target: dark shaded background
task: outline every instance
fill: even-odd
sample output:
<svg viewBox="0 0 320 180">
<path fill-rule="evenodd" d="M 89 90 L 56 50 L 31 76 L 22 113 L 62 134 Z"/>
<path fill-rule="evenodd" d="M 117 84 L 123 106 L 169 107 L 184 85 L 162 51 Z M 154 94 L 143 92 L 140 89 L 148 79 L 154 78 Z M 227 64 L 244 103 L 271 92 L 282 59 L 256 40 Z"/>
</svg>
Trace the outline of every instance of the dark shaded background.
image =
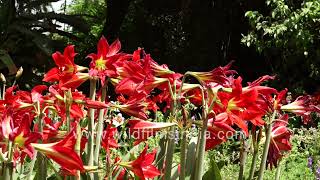
<svg viewBox="0 0 320 180">
<path fill-rule="evenodd" d="M 272 72 L 264 57 L 255 52 L 255 48 L 248 48 L 240 43 L 242 34 L 246 34 L 249 28 L 248 22 L 244 15 L 247 10 L 262 10 L 266 3 L 260 0 L 256 1 L 226 0 L 221 1 L 209 0 L 204 0 L 196 1 L 188 0 L 174 1 L 170 0 L 154 1 L 143 0 L 139 1 L 117 0 L 109 0 L 108 5 L 109 9 L 107 13 L 108 20 L 102 34 L 111 39 L 119 36 L 125 50 L 133 51 L 137 46 L 142 47 L 154 57 L 158 62 L 167 64 L 174 70 L 180 72 L 184 72 L 188 70 L 199 71 L 207 71 L 217 66 L 227 64 L 230 60 L 235 60 L 234 68 L 236 68 L 240 74 L 244 75 L 245 80 L 252 80 L 264 74 Z"/>
<path fill-rule="evenodd" d="M 54 64 L 50 56 L 55 51 L 62 51 L 68 42 L 76 45 L 76 50 L 79 54 L 76 59 L 76 63 L 83 65 L 88 65 L 90 60 L 84 60 L 87 54 L 96 52 L 96 43 L 102 34 L 111 42 L 120 37 L 123 52 L 131 52 L 142 46 L 157 62 L 166 64 L 175 71 L 182 73 L 188 70 L 195 71 L 209 71 L 215 67 L 224 65 L 235 59 L 234 67 L 245 81 L 251 81 L 265 74 L 278 75 L 277 79 L 271 85 L 280 89 L 287 87 L 292 90 L 300 88 L 309 93 L 314 93 L 318 88 L 319 82 L 309 77 L 309 64 L 304 63 L 304 56 L 296 57 L 285 63 L 281 57 L 281 49 L 276 49 L 260 55 L 254 47 L 250 48 L 240 43 L 242 35 L 246 35 L 251 29 L 248 20 L 245 16 L 246 11 L 254 10 L 266 15 L 270 15 L 270 11 L 263 0 L 163 0 L 159 1 L 143 0 L 106 0 L 107 6 L 99 7 L 104 13 L 90 20 L 104 25 L 101 34 L 97 35 L 90 34 L 90 23 L 79 16 L 39 12 L 33 15 L 27 14 L 33 11 L 26 11 L 25 7 L 30 6 L 29 0 L 15 0 L 19 5 L 14 5 L 11 0 L 2 0 L 0 6 L 7 11 L 1 20 L 0 50 L 4 49 L 13 59 L 17 67 L 24 66 L 24 75 L 20 80 L 21 87 L 31 81 L 35 84 L 39 84 L 42 77 L 41 73 L 49 70 Z M 71 25 L 73 32 L 64 32 L 53 22 L 58 21 Z M 56 0 L 31 0 L 40 4 L 45 1 L 50 2 Z M 52 34 L 58 34 L 66 39 L 53 38 Z M 44 35 L 43 32 L 51 32 L 49 36 Z M 9 27 L 15 24 L 20 25 L 19 27 Z M 43 49 L 51 47 L 51 52 Z M 8 74 L 3 68 L 1 72 Z M 11 79 L 14 79 L 14 74 L 11 74 Z M 7 7 L 2 5 L 7 2 Z M 89 2 L 94 3 L 94 1 L 86 0 Z"/>
</svg>

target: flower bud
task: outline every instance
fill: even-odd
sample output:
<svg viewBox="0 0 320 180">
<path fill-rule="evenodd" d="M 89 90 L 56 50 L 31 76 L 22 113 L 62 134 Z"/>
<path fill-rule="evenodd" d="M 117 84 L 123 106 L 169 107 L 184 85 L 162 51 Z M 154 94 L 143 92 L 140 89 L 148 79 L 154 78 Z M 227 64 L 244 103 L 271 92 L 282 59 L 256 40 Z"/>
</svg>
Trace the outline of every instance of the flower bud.
<svg viewBox="0 0 320 180">
<path fill-rule="evenodd" d="M 1 82 L 6 83 L 6 79 L 4 75 L 1 73 L 0 74 L 0 78 Z"/>
<path fill-rule="evenodd" d="M 20 78 L 23 72 L 23 70 L 22 65 L 18 70 L 16 74 L 16 79 Z"/>
</svg>

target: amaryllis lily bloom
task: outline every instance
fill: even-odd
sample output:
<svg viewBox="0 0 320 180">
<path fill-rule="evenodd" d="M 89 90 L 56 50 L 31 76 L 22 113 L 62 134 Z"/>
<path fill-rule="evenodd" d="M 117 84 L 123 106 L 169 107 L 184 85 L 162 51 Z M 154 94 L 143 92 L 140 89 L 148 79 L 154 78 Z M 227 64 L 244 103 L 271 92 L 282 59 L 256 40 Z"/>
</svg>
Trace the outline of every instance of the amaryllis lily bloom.
<svg viewBox="0 0 320 180">
<path fill-rule="evenodd" d="M 270 164 L 270 167 L 274 166 L 277 167 L 278 161 L 283 155 L 284 152 L 292 150 L 291 149 L 290 139 L 292 132 L 291 134 L 290 130 L 286 127 L 288 123 L 288 115 L 284 115 L 277 119 L 276 119 L 272 127 L 271 139 L 268 154 L 267 161 L 267 165 Z"/>
<path fill-rule="evenodd" d="M 282 105 L 280 109 L 283 111 L 293 113 L 299 116 L 302 116 L 303 120 L 303 121 L 306 125 L 310 120 L 311 117 L 310 116 L 311 112 L 320 112 L 318 108 L 314 105 L 312 104 L 312 100 L 311 96 L 299 96 L 294 102 L 284 105 Z"/>
<path fill-rule="evenodd" d="M 31 126 L 30 122 L 32 122 L 28 119 L 32 118 L 31 119 L 34 117 L 29 114 L 25 114 L 24 118 L 25 119 L 21 121 L 20 126 L 14 129 L 13 130 L 11 134 L 10 132 L 9 139 L 10 141 L 14 142 L 15 146 L 16 144 L 22 152 L 27 154 L 30 158 L 33 158 L 34 154 L 34 150 L 31 145 L 31 143 L 33 143 L 40 139 L 41 139 L 41 134 L 40 134 L 36 132 L 31 132 L 30 128 Z"/>
<path fill-rule="evenodd" d="M 167 65 L 163 64 L 164 65 L 160 65 L 152 59 L 150 54 L 146 54 L 144 50 L 141 48 L 139 48 L 135 51 L 134 52 L 132 58 L 132 60 L 137 62 L 141 60 L 145 61 L 144 63 L 149 66 L 153 75 L 161 77 L 167 75 L 176 73 L 175 72 L 170 70 Z"/>
<path fill-rule="evenodd" d="M 54 143 L 42 144 L 33 143 L 31 144 L 34 148 L 42 153 L 59 164 L 63 169 L 68 171 L 73 173 L 75 169 L 76 170 L 84 171 L 83 163 L 81 159 L 74 149 L 76 141 L 76 135 L 74 130 L 73 130 L 62 140 Z"/>
<path fill-rule="evenodd" d="M 41 104 L 39 105 L 42 105 L 44 99 L 42 94 L 47 88 L 47 86 L 43 85 L 36 85 L 31 91 L 31 93 L 26 91 L 18 91 L 16 92 L 15 101 L 13 104 L 13 107 L 19 109 L 25 109 L 25 108 L 38 111 L 40 110 L 36 108 L 36 104 L 37 102 Z M 39 114 L 41 112 L 35 112 Z"/>
<path fill-rule="evenodd" d="M 137 159 L 133 161 L 125 163 L 120 163 L 120 165 L 122 164 L 126 168 L 131 171 L 142 180 L 145 180 L 149 178 L 154 178 L 162 174 L 160 172 L 153 164 L 154 159 L 155 159 L 156 152 L 155 148 L 151 153 L 147 153 L 148 146 L 146 146 Z"/>
<path fill-rule="evenodd" d="M 97 54 L 89 54 L 88 57 L 91 58 L 90 68 L 89 72 L 90 76 L 97 77 L 101 80 L 101 84 L 104 85 L 106 77 L 115 77 L 118 75 L 115 64 L 114 64 L 123 54 L 117 53 L 119 52 L 121 48 L 121 44 L 119 40 L 118 39 L 113 42 L 110 46 L 104 36 L 102 36 L 99 41 L 97 47 Z"/>
<path fill-rule="evenodd" d="M 208 133 L 209 133 L 206 140 L 206 148 L 204 149 L 209 150 L 214 148 L 218 145 L 224 142 L 233 135 L 233 134 L 235 130 L 229 125 L 226 122 L 220 121 L 224 119 L 220 119 L 219 115 L 218 115 L 214 118 L 216 119 L 210 118 L 208 121 Z"/>
<path fill-rule="evenodd" d="M 131 96 L 137 93 L 137 89 L 140 84 L 146 79 L 149 79 L 150 81 L 155 78 L 151 71 L 150 66 L 144 64 L 144 63 L 133 61 L 127 61 L 129 62 L 125 62 L 121 68 L 120 75 L 120 81 L 116 86 L 116 92 L 120 94 L 123 94 Z M 153 83 L 148 83 L 151 84 Z"/>
<path fill-rule="evenodd" d="M 132 136 L 136 139 L 135 144 L 137 144 L 143 141 L 147 140 L 147 138 L 155 135 L 155 134 L 163 129 L 176 125 L 175 124 L 175 123 L 154 122 L 153 122 L 136 119 L 133 119 L 128 121 L 129 128 L 129 132 L 131 136 Z"/>
<path fill-rule="evenodd" d="M 74 63 L 74 56 L 75 58 L 76 54 L 74 51 L 74 47 L 73 45 L 69 45 L 64 49 L 64 53 L 62 55 L 60 52 L 56 52 L 52 54 L 52 57 L 55 62 L 57 66 L 48 71 L 44 76 L 44 77 L 43 81 L 48 82 L 54 82 L 59 81 L 59 85 L 60 87 L 71 88 L 76 88 L 86 81 L 89 77 L 87 73 L 80 73 L 88 68 L 80 66 Z"/>
<path fill-rule="evenodd" d="M 275 91 L 269 90 L 260 92 L 259 90 L 260 88 L 256 89 L 254 86 L 243 88 L 241 83 L 242 81 L 241 77 L 236 78 L 238 79 L 233 80 L 233 84 L 232 87 L 231 92 L 223 91 L 217 93 L 218 98 L 218 102 L 216 106 L 214 106 L 214 111 L 221 113 L 220 116 L 224 115 L 225 121 L 229 121 L 230 126 L 231 125 L 235 124 L 244 131 L 246 135 L 248 135 L 247 120 L 255 125 L 260 126 L 264 124 L 262 117 L 267 113 L 266 107 L 266 103 L 261 97 L 263 96 L 262 92 L 266 96 L 270 96 L 270 93 L 273 93 Z"/>
<path fill-rule="evenodd" d="M 117 128 L 115 128 L 111 127 L 110 123 L 105 130 L 103 132 L 102 141 L 101 143 L 104 148 L 105 148 L 108 152 L 110 148 L 118 148 L 119 146 L 117 142 L 114 137 L 117 132 Z"/>
<path fill-rule="evenodd" d="M 117 108 L 121 111 L 127 114 L 144 120 L 148 119 L 146 112 L 148 104 L 143 102 L 144 101 L 140 100 L 139 100 L 134 99 L 130 100 L 124 104 L 118 105 L 120 104 L 111 104 L 108 106 L 112 107 Z"/>
<path fill-rule="evenodd" d="M 236 71 L 230 69 L 231 66 L 233 62 L 232 60 L 230 63 L 223 67 L 220 66 L 220 67 L 215 68 L 212 70 L 208 72 L 190 72 L 190 74 L 197 78 L 200 82 L 206 84 L 206 83 L 215 82 L 222 85 L 226 87 L 229 87 L 230 85 L 230 81 L 228 78 L 228 76 L 235 74 L 236 74 Z"/>
</svg>

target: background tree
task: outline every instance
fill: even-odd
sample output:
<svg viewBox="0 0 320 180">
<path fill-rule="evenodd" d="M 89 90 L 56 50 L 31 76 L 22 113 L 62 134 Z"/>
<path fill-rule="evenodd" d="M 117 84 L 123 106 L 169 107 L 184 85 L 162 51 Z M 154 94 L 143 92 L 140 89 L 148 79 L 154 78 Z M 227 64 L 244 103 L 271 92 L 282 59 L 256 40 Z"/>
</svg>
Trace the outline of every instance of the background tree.
<svg viewBox="0 0 320 180">
<path fill-rule="evenodd" d="M 245 14 L 251 25 L 251 29 L 247 35 L 243 37 L 242 42 L 248 47 L 253 46 L 263 55 L 268 62 L 273 72 L 277 72 L 282 80 L 279 86 L 291 86 L 301 93 L 303 87 L 310 92 L 315 91 L 319 84 L 320 46 L 319 41 L 320 37 L 319 33 L 320 29 L 320 2 L 316 0 L 297 1 L 281 0 L 267 0 L 266 3 L 270 11 L 267 13 L 256 11 L 249 11 Z"/>
<path fill-rule="evenodd" d="M 0 23 L 0 57 L 2 64 L 0 64 L 0 68 L 4 70 L 3 73 L 11 75 L 15 74 L 16 67 L 23 66 L 25 73 L 21 80 L 28 88 L 32 83 L 42 81 L 39 77 L 47 66 L 49 66 L 52 61 L 48 61 L 49 58 L 54 51 L 60 49 L 64 46 L 64 42 L 55 38 L 56 35 L 58 35 L 69 38 L 69 39 L 81 41 L 81 39 L 76 35 L 63 28 L 63 24 L 70 26 L 75 32 L 87 34 L 90 30 L 90 27 L 88 26 L 80 15 L 69 15 L 61 13 L 56 13 L 50 6 L 51 3 L 59 0 L 2 0 L 0 4 L 0 19 L 2 23 Z M 6 71 L 4 67 L 8 67 Z"/>
</svg>

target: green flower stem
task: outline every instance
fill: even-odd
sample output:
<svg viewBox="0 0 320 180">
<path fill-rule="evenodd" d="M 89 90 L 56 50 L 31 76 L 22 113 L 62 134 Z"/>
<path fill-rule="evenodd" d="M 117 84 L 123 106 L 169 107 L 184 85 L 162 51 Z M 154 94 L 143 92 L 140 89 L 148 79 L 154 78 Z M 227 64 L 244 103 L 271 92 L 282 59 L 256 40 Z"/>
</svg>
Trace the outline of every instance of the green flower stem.
<svg viewBox="0 0 320 180">
<path fill-rule="evenodd" d="M 8 160 L 5 164 L 4 175 L 4 180 L 11 180 L 13 179 L 12 174 L 13 176 L 13 162 L 12 164 L 13 156 L 13 145 L 11 141 L 8 141 Z"/>
<path fill-rule="evenodd" d="M 70 132 L 71 128 L 71 124 L 70 111 L 69 107 L 66 107 L 66 122 L 67 132 Z"/>
<path fill-rule="evenodd" d="M 98 121 L 97 130 L 96 143 L 95 141 L 96 146 L 94 154 L 94 165 L 99 165 L 99 156 L 101 145 L 101 139 L 104 127 L 104 115 L 105 109 L 100 109 L 99 112 Z M 107 88 L 106 84 L 105 86 L 102 87 L 101 97 L 101 101 L 104 102 L 106 98 Z"/>
<path fill-rule="evenodd" d="M 204 96 L 204 91 L 205 90 L 201 89 L 202 97 L 203 111 L 202 115 L 203 123 L 201 130 L 200 137 L 198 156 L 196 168 L 195 179 L 200 180 L 202 179 L 202 177 L 204 166 L 205 161 L 204 160 L 205 150 L 206 140 L 206 136 L 208 120 L 207 114 L 208 110 L 208 108 L 206 100 Z"/>
<path fill-rule="evenodd" d="M 36 159 L 37 155 L 37 151 L 36 150 L 34 157 L 31 162 L 30 164 L 29 171 L 27 175 L 26 180 L 34 180 L 32 178 L 33 176 L 32 175 L 34 171 L 33 171 L 35 163 L 37 158 Z"/>
<path fill-rule="evenodd" d="M 101 139 L 104 127 L 104 114 L 105 110 L 100 108 L 99 113 L 98 119 L 97 132 L 95 144 L 96 145 L 94 153 L 94 165 L 99 166 L 99 156 L 101 145 Z M 104 102 L 106 98 L 107 91 L 107 87 L 106 85 L 102 87 L 101 97 L 101 101 Z M 96 179 L 98 179 L 98 173 L 94 173 Z"/>
<path fill-rule="evenodd" d="M 266 138 L 263 151 L 262 158 L 260 166 L 259 177 L 258 175 L 258 180 L 262 180 L 263 178 L 264 172 L 266 168 L 266 164 L 268 152 L 271 139 L 272 125 L 274 118 L 275 120 L 276 111 L 277 110 L 275 110 L 267 123 L 266 128 Z"/>
<path fill-rule="evenodd" d="M 239 173 L 238 180 L 243 180 L 244 178 L 245 165 L 247 157 L 247 143 L 245 138 L 242 138 L 241 141 L 240 159 L 240 169 Z"/>
<path fill-rule="evenodd" d="M 281 160 L 280 158 L 278 165 L 275 176 L 275 180 L 280 180 L 281 170 Z"/>
<path fill-rule="evenodd" d="M 171 180 L 171 174 L 173 158 L 174 148 L 174 138 L 169 136 L 174 135 L 175 128 L 173 127 L 171 127 L 169 133 L 167 148 L 165 164 L 164 176 L 164 180 Z"/>
<path fill-rule="evenodd" d="M 182 138 L 180 152 L 180 178 L 178 179 L 183 180 L 185 179 L 185 172 L 186 160 L 186 156 L 187 140 L 187 132 L 183 126 L 181 133 L 182 134 Z"/>
<path fill-rule="evenodd" d="M 202 179 L 203 170 L 204 164 L 204 156 L 205 152 L 206 138 L 207 125 L 208 119 L 206 118 L 202 121 L 204 122 L 200 133 L 200 137 L 199 148 L 197 160 L 196 170 L 195 179 Z"/>
<path fill-rule="evenodd" d="M 167 137 L 167 148 L 166 155 L 164 176 L 164 180 L 170 180 L 171 178 L 171 174 L 173 159 L 174 150 L 175 146 L 174 141 L 174 137 L 170 137 L 174 135 L 175 127 L 173 127 L 175 126 L 171 127 L 169 133 Z M 176 96 L 176 90 L 175 83 L 174 81 L 173 89 L 172 91 L 170 83 L 168 80 L 168 88 L 169 88 L 172 100 L 171 109 L 171 115 L 175 117 L 173 118 L 176 118 Z M 170 118 L 171 123 L 172 122 L 172 118 Z"/>
<path fill-rule="evenodd" d="M 37 160 L 38 168 L 37 175 L 38 179 L 45 179 L 47 176 L 47 163 L 46 159 L 44 155 L 40 153 L 37 153 Z M 37 110 L 39 114 L 37 118 L 38 118 L 38 129 L 39 133 L 42 133 L 43 131 L 43 116 L 40 107 L 40 102 L 37 102 Z M 39 140 L 39 144 L 40 143 L 43 141 Z"/>
<path fill-rule="evenodd" d="M 249 177 L 248 180 L 252 180 L 253 179 L 256 166 L 258 156 L 258 152 L 259 148 L 258 150 L 259 147 L 258 146 L 256 132 L 255 130 L 250 131 L 252 132 L 252 142 L 253 150 L 252 161 L 250 169 Z"/>
<path fill-rule="evenodd" d="M 89 135 L 88 140 L 88 166 L 93 166 L 93 162 L 94 144 L 94 134 L 95 136 L 94 129 L 94 114 L 95 112 L 93 108 L 90 108 L 89 111 L 89 116 L 88 131 Z M 91 79 L 90 82 L 90 93 L 89 97 L 91 100 L 95 100 L 96 90 L 96 81 L 95 79 Z M 90 179 L 93 179 L 93 175 L 94 174 L 90 173 Z"/>
<path fill-rule="evenodd" d="M 75 151 L 79 156 L 80 158 L 81 156 L 81 141 L 82 135 L 81 126 L 80 122 L 78 122 L 76 128 L 76 133 L 77 137 L 75 146 Z M 80 171 L 77 171 L 77 178 L 81 179 L 80 178 Z"/>
</svg>

